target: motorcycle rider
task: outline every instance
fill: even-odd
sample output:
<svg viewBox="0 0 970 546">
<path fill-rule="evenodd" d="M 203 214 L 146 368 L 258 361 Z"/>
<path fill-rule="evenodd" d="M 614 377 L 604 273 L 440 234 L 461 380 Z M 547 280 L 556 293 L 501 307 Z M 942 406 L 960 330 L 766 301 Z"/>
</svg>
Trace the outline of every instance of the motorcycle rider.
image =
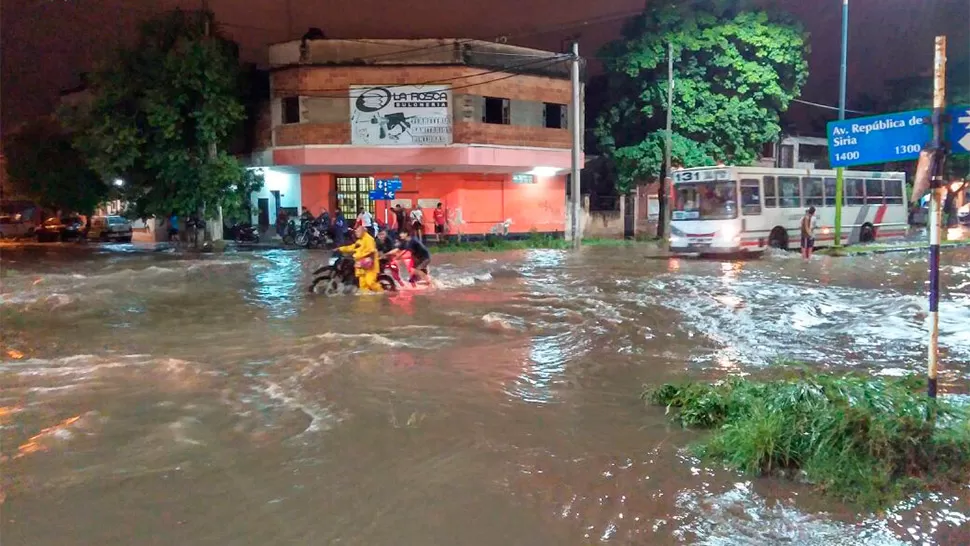
<svg viewBox="0 0 970 546">
<path fill-rule="evenodd" d="M 387 229 L 381 229 L 378 233 L 376 241 L 377 249 L 382 258 L 386 255 L 392 253 L 397 247 L 395 241 L 390 237 Z"/>
<path fill-rule="evenodd" d="M 379 292 L 383 290 L 377 279 L 380 272 L 380 263 L 376 241 L 363 226 L 359 226 L 355 229 L 356 241 L 349 245 L 339 247 L 338 250 L 343 253 L 352 253 L 355 264 L 355 272 L 360 290 L 366 292 Z"/>
<path fill-rule="evenodd" d="M 412 276 L 412 280 L 423 281 L 430 282 L 428 268 L 431 258 L 431 254 L 427 247 L 423 244 L 419 238 L 406 231 L 401 231 L 399 235 L 401 243 L 397 252 L 410 251 L 414 265 L 413 270 L 409 272 Z"/>
</svg>

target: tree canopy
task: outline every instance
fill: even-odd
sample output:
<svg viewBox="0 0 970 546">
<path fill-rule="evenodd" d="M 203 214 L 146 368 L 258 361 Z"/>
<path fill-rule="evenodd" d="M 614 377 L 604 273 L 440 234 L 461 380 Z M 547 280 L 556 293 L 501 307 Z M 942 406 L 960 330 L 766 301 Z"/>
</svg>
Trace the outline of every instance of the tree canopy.
<svg viewBox="0 0 970 546">
<path fill-rule="evenodd" d="M 185 216 L 202 213 L 212 219 L 220 206 L 232 213 L 245 205 L 251 191 L 261 186 L 261 177 L 248 170 L 225 150 L 230 138 L 246 115 L 241 100 L 238 52 L 234 43 L 220 36 L 211 13 L 174 11 L 144 23 L 134 47 L 121 49 L 92 74 L 90 82 L 94 102 L 79 110 L 62 113 L 75 131 L 77 145 L 93 168 L 106 179 L 123 178 L 125 197 L 139 216 L 165 216 L 173 212 Z"/>
<path fill-rule="evenodd" d="M 12 186 L 16 192 L 30 198 L 38 204 L 47 208 L 90 215 L 109 195 L 111 189 L 100 176 L 89 167 L 79 153 L 72 145 L 71 137 L 54 118 L 45 117 L 29 122 L 4 138 L 4 151 L 7 161 L 7 173 Z"/>
<path fill-rule="evenodd" d="M 667 93 L 667 46 L 672 43 L 674 54 L 673 163 L 688 166 L 712 165 L 718 160 L 742 165 L 753 161 L 763 144 L 776 138 L 780 132 L 779 116 L 799 94 L 808 76 L 806 35 L 799 25 L 782 16 L 747 9 L 746 3 L 733 0 L 650 1 L 645 11 L 624 27 L 623 38 L 606 45 L 600 53 L 608 75 L 608 106 L 594 128 L 601 149 L 614 160 L 620 190 L 627 190 L 635 181 L 660 176 L 663 163 Z"/>
</svg>

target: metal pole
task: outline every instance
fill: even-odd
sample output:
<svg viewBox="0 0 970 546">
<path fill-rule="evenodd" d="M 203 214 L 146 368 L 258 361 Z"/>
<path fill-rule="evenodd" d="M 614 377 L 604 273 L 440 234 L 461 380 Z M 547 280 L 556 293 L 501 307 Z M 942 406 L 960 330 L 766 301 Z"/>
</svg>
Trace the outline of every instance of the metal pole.
<svg viewBox="0 0 970 546">
<path fill-rule="evenodd" d="M 933 169 L 931 173 L 930 233 L 929 266 L 929 310 L 930 328 L 928 354 L 928 396 L 935 399 L 937 392 L 939 310 L 939 272 L 940 244 L 942 225 L 941 202 L 944 189 L 943 173 L 946 150 L 944 139 L 944 128 L 946 52 L 946 36 L 937 36 L 935 40 L 933 114 L 933 138 L 932 143 L 934 154 Z"/>
<path fill-rule="evenodd" d="M 847 64 L 849 0 L 842 0 L 842 29 L 839 102 L 839 120 L 845 120 L 847 72 Z M 844 169 L 840 166 L 837 170 L 835 193 L 834 247 L 841 247 L 843 197 L 844 191 Z"/>
<path fill-rule="evenodd" d="M 580 80 L 580 67 L 579 46 L 578 42 L 573 42 L 572 49 L 571 77 L 572 83 L 572 154 L 571 177 L 572 213 L 572 226 L 573 248 L 578 250 L 581 246 L 582 232 L 581 214 L 580 177 L 581 164 L 582 128 L 583 121 L 582 116 Z"/>
<path fill-rule="evenodd" d="M 669 198 L 671 193 L 672 177 L 671 173 L 672 165 L 672 110 L 674 83 L 673 68 L 673 43 L 668 41 L 668 75 L 667 98 L 666 127 L 665 141 L 664 178 L 661 183 L 661 190 L 660 203 L 664 218 L 658 219 L 662 224 L 661 237 L 669 240 L 671 212 L 671 204 Z"/>
</svg>

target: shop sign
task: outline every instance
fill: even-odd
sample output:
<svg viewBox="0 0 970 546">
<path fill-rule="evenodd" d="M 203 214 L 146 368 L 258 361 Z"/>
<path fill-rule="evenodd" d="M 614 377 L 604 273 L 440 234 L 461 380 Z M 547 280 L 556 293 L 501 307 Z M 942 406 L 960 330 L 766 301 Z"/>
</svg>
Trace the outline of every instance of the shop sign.
<svg viewBox="0 0 970 546">
<path fill-rule="evenodd" d="M 426 85 L 422 86 L 352 86 L 350 90 L 351 138 L 352 145 L 377 146 L 445 146 L 452 144 L 452 124 L 451 111 L 452 93 L 449 85 Z"/>
</svg>

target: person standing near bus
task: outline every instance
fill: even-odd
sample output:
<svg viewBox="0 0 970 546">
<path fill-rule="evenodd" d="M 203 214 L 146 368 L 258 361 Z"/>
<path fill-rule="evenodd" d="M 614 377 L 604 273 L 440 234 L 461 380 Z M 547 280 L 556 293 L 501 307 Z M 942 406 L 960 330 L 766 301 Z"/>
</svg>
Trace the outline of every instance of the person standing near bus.
<svg viewBox="0 0 970 546">
<path fill-rule="evenodd" d="M 815 234 L 817 227 L 817 220 L 815 216 L 816 209 L 813 206 L 808 208 L 801 221 L 801 249 L 803 258 L 810 259 L 814 250 L 815 238 Z"/>
</svg>

